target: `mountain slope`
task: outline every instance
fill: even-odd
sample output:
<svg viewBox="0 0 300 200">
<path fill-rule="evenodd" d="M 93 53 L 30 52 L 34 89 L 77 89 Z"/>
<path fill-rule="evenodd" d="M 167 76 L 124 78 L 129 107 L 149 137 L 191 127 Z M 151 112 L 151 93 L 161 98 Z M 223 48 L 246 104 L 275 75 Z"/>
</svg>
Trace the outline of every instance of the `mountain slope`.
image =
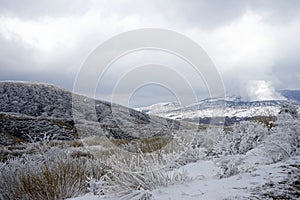
<svg viewBox="0 0 300 200">
<path fill-rule="evenodd" d="M 280 92 L 282 96 L 284 96 L 287 100 L 297 102 L 299 103 L 300 101 L 300 91 L 298 90 L 281 90 Z"/>
<path fill-rule="evenodd" d="M 160 103 L 156 104 L 146 107 L 136 108 L 136 109 L 145 113 L 178 120 L 183 120 L 204 123 L 209 123 L 210 119 L 214 117 L 223 117 L 226 125 L 231 125 L 231 124 L 242 120 L 246 120 L 260 116 L 276 116 L 279 112 L 283 105 L 291 103 L 298 105 L 300 104 L 300 91 L 283 90 L 285 91 L 281 91 L 283 96 L 287 97 L 287 100 L 278 100 L 256 101 L 243 101 L 239 98 L 232 98 L 234 97 L 223 99 L 216 98 L 214 99 L 205 99 L 195 104 L 190 105 L 181 107 L 178 103 L 172 102 Z"/>
<path fill-rule="evenodd" d="M 132 139 L 140 137 L 150 137 L 156 135 L 162 135 L 167 133 L 169 120 L 164 119 L 146 114 L 115 104 L 90 98 L 72 93 L 64 89 L 48 84 L 21 82 L 0 82 L 0 144 L 6 144 L 11 143 L 13 137 L 26 141 L 30 138 L 40 139 L 41 135 L 45 133 L 59 139 L 72 139 L 89 135 L 106 135 L 110 137 L 122 139 Z"/>
</svg>

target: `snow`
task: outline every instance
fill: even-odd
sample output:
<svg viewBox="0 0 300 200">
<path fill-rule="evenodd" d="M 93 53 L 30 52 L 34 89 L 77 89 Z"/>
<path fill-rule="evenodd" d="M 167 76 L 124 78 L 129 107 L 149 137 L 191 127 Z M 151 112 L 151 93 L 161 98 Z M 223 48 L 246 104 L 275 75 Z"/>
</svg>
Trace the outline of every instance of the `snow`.
<svg viewBox="0 0 300 200">
<path fill-rule="evenodd" d="M 197 104 L 184 107 L 179 107 L 179 104 L 169 103 L 158 103 L 160 104 L 155 104 L 148 107 L 136 108 L 137 110 L 145 112 L 149 114 L 156 115 L 162 117 L 166 117 L 172 119 L 191 119 L 201 117 L 217 117 L 221 116 L 236 117 L 241 117 L 264 116 L 268 116 L 273 115 L 273 116 L 277 115 L 280 110 L 280 105 L 252 105 L 247 107 L 243 106 L 216 106 L 212 105 L 208 108 L 204 107 L 201 107 L 201 102 L 197 108 L 191 108 Z"/>
<path fill-rule="evenodd" d="M 91 194 L 93 193 L 90 193 L 86 194 L 86 195 L 74 198 L 69 199 L 71 200 L 99 200 L 99 197 L 95 195 Z"/>
<path fill-rule="evenodd" d="M 181 199 L 191 200 L 222 199 L 232 199 L 236 198 L 238 199 L 247 198 L 250 196 L 253 189 L 270 181 L 277 182 L 285 178 L 286 174 L 282 173 L 282 168 L 279 167 L 285 164 L 281 162 L 268 165 L 261 165 L 250 171 L 226 178 L 219 179 L 218 175 L 221 171 L 212 160 L 202 160 L 195 163 L 191 163 L 183 167 L 187 173 L 191 180 L 180 184 L 173 185 L 166 187 L 161 187 L 152 191 L 151 190 L 152 197 L 157 200 L 183 200 Z M 117 198 L 104 198 L 89 193 L 80 197 L 69 199 L 72 200 L 105 199 L 114 200 Z"/>
</svg>

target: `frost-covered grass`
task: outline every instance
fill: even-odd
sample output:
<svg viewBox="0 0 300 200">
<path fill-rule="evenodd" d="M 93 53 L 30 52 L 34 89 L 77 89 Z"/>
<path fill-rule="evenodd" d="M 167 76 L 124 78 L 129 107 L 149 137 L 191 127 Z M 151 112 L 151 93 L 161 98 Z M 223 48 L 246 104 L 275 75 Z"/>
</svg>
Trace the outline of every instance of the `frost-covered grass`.
<svg viewBox="0 0 300 200">
<path fill-rule="evenodd" d="M 177 155 L 175 150 L 171 151 L 175 144 L 178 146 L 177 139 L 166 145 L 167 138 L 162 138 L 162 142 L 157 138 L 128 142 L 113 141 L 107 142 L 107 138 L 95 137 L 90 138 L 86 138 L 81 141 L 66 142 L 52 141 L 47 139 L 21 146 L 11 146 L 4 148 L 10 153 L 1 164 L 0 181 L 0 199 L 64 199 L 84 194 L 90 190 L 95 194 L 106 196 L 113 196 L 125 198 L 148 198 L 151 196 L 148 192 L 160 186 L 166 186 L 186 180 L 185 174 L 180 172 L 176 173 L 172 172 L 158 171 L 168 162 L 167 158 Z M 167 146 L 164 150 L 157 148 Z M 12 152 L 19 152 L 17 155 Z M 154 169 L 155 165 L 159 169 Z"/>
<path fill-rule="evenodd" d="M 87 190 L 87 186 L 86 177 L 90 176 L 99 177 L 103 174 L 104 167 L 97 161 L 83 156 L 79 157 L 75 154 L 64 149 L 49 146 L 45 149 L 46 146 L 41 146 L 41 151 L 36 151 L 35 153 L 25 154 L 21 156 L 10 159 L 5 162 L 0 164 L 1 171 L 0 172 L 0 199 L 64 199 L 84 194 Z"/>
<path fill-rule="evenodd" d="M 146 170 L 143 172 L 133 172 L 121 170 L 117 170 L 113 169 L 99 179 L 100 180 L 90 179 L 89 182 L 90 186 L 93 193 L 100 196 L 104 198 L 113 197 L 117 198 L 126 199 L 150 199 L 152 195 L 151 191 L 156 189 L 160 187 L 165 187 L 176 184 L 180 183 L 184 183 L 188 178 L 184 171 L 176 171 L 168 172 L 158 171 L 154 171 L 151 169 Z"/>
</svg>

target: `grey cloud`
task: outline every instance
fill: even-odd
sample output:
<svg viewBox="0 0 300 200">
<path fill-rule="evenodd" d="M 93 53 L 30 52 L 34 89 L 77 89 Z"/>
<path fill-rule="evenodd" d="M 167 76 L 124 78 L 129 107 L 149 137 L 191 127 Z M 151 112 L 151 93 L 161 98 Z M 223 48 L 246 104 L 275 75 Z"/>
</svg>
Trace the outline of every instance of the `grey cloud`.
<svg viewBox="0 0 300 200">
<path fill-rule="evenodd" d="M 4 15 L 9 15 L 24 18 L 33 18 L 41 16 L 45 16 L 62 17 L 72 15 L 81 15 L 91 9 L 99 10 L 103 15 L 107 15 L 125 17 L 131 15 L 137 15 L 141 17 L 159 17 L 169 24 L 185 26 L 194 26 L 202 28 L 211 28 L 230 23 L 235 19 L 241 16 L 246 10 L 254 10 L 257 12 L 269 12 L 268 20 L 271 22 L 280 22 L 284 23 L 299 14 L 300 1 L 294 0 L 284 1 L 286 0 L 247 0 L 243 1 L 237 0 L 229 0 L 225 1 L 219 0 L 191 0 L 187 1 L 175 0 L 167 0 L 163 1 L 157 0 L 145 2 L 136 0 L 126 1 L 114 1 L 72 0 L 74 1 L 64 0 L 41 1 L 29 0 L 20 1 L 12 0 L 0 0 L 0 12 Z"/>
<path fill-rule="evenodd" d="M 164 1 L 156 0 L 146 3 L 134 0 L 132 1 L 110 1 L 110 5 L 103 10 L 107 14 L 116 13 L 123 17 L 136 14 L 143 17 L 153 16 L 153 18 L 158 16 L 167 23 L 172 26 L 191 27 L 189 26 L 207 29 L 215 28 L 219 26 L 223 26 L 231 23 L 236 19 L 242 16 L 247 11 L 254 11 L 260 13 L 268 13 L 266 20 L 271 23 L 286 23 L 294 17 L 299 15 L 300 5 L 300 1 L 294 0 L 287 1 L 285 0 L 267 0 L 263 1 L 259 0 L 226 0 L 225 2 L 221 0 L 212 0 L 208 1 L 204 0 L 191 0 L 187 1 L 177 0 L 168 0 Z"/>
<path fill-rule="evenodd" d="M 268 12 L 269 15 L 266 17 L 266 21 L 272 23 L 286 23 L 293 19 L 294 17 L 299 16 L 300 8 L 300 1 L 296 0 L 288 0 L 290 1 L 282 0 L 271 0 L 261 1 L 257 0 L 259 1 L 252 1 L 248 2 L 251 9 L 260 12 Z"/>
<path fill-rule="evenodd" d="M 292 19 L 296 16 L 299 16 L 300 10 L 300 1 L 296 0 L 267 0 L 263 1 L 259 0 L 229 0 L 225 1 L 219 0 L 209 0 L 211 1 L 199 0 L 183 1 L 177 0 L 176 3 L 169 2 L 168 5 L 169 8 L 166 8 L 166 13 L 170 14 L 169 18 L 174 18 L 174 20 L 181 22 L 190 26 L 194 26 L 208 29 L 226 25 L 231 23 L 235 20 L 243 15 L 247 11 L 255 11 L 255 12 L 268 15 L 265 20 L 271 23 L 286 23 Z"/>
<path fill-rule="evenodd" d="M 37 20 L 38 17 L 49 16 L 54 18 L 59 17 L 80 16 L 91 10 L 100 13 L 99 16 L 105 19 L 116 18 L 116 21 L 124 19 L 129 16 L 134 16 L 138 19 L 140 24 L 132 27 L 138 28 L 150 26 L 173 28 L 178 31 L 184 33 L 194 29 L 194 28 L 206 31 L 215 30 L 230 24 L 235 21 L 239 20 L 247 11 L 252 11 L 259 14 L 267 14 L 263 19 L 266 24 L 272 26 L 283 25 L 288 23 L 293 20 L 300 23 L 300 1 L 294 0 L 268 0 L 264 1 L 254 0 L 239 1 L 239 0 L 218 1 L 214 0 L 210 1 L 199 0 L 183 1 L 179 0 L 153 1 L 141 1 L 137 0 L 127 1 L 87 1 L 81 0 L 69 1 L 65 0 L 43 1 L 26 0 L 24 1 L 12 1 L 0 0 L 0 16 L 11 17 L 15 17 L 21 20 Z M 109 28 L 122 27 L 122 24 L 114 24 L 107 28 L 107 24 L 99 24 L 100 29 L 95 27 L 95 29 L 87 30 L 83 37 L 75 41 L 74 49 L 68 49 L 61 45 L 50 55 L 51 59 L 43 60 L 38 57 L 42 52 L 24 41 L 15 38 L 10 40 L 5 39 L 0 32 L 0 80 L 4 80 L 9 79 L 48 82 L 59 85 L 71 90 L 78 70 L 81 64 L 88 55 L 106 36 L 119 31 L 124 31 L 128 27 L 117 29 L 117 31 L 108 30 Z M 284 52 L 281 54 L 287 54 L 285 58 L 275 62 L 271 68 L 263 69 L 259 72 L 254 71 L 250 68 L 241 68 L 240 71 L 224 71 L 222 75 L 227 92 L 232 94 L 243 93 L 244 84 L 247 80 L 254 79 L 267 79 L 275 82 L 275 86 L 281 89 L 290 88 L 295 89 L 299 89 L 300 82 L 299 59 L 294 51 L 293 54 Z M 172 99 L 165 90 L 160 91 L 149 87 L 147 90 L 150 96 L 141 95 L 135 98 L 142 99 L 144 96 L 144 101 L 150 103 L 147 99 L 158 94 L 166 99 Z M 106 84 L 108 86 L 97 92 L 105 95 L 109 94 L 113 85 L 113 81 Z M 299 49 L 299 39 L 295 38 L 295 43 L 296 48 L 291 48 L 291 52 Z M 199 89 L 198 93 L 203 97 L 206 92 Z M 157 99 L 161 102 L 163 98 Z"/>
<path fill-rule="evenodd" d="M 299 89 L 300 83 L 300 60 L 298 57 L 298 60 L 292 60 L 284 62 L 277 63 L 273 68 L 272 75 L 277 78 L 279 83 L 278 84 L 279 89 L 287 89 L 285 88 L 294 89 Z"/>
<path fill-rule="evenodd" d="M 34 67 L 34 63 L 32 59 L 32 58 L 35 53 L 32 47 L 29 46 L 21 41 L 15 40 L 7 40 L 0 36 L 0 60 L 1 74 L 0 76 L 11 75 L 11 76 L 18 71 L 25 71 L 29 69 L 27 68 Z"/>
<path fill-rule="evenodd" d="M 54 83 L 66 88 L 71 89 L 73 84 L 73 80 L 75 76 L 75 72 L 70 73 L 69 71 L 65 70 L 66 66 L 70 65 L 75 58 L 68 58 L 67 56 L 63 56 L 65 60 L 54 60 L 50 62 L 37 62 L 39 52 L 35 51 L 37 50 L 22 41 L 14 40 L 7 40 L 1 37 L 0 38 L 0 67 L 1 71 L 0 76 L 0 80 L 17 80 L 32 81 Z"/>
<path fill-rule="evenodd" d="M 6 15 L 24 18 L 28 18 L 32 19 L 41 16 L 48 16 L 61 17 L 71 15 L 79 15 L 84 13 L 88 10 L 90 5 L 89 1 L 81 0 L 71 0 L 73 1 L 65 0 L 53 0 L 47 1 L 25 0 L 21 1 L 15 0 L 0 0 L 0 12 L 2 15 Z"/>
</svg>

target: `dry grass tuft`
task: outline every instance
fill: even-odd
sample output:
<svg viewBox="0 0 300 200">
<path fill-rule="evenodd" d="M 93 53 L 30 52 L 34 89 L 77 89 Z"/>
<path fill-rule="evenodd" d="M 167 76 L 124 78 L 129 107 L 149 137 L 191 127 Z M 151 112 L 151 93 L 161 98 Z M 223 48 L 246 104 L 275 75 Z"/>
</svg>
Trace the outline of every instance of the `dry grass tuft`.
<svg viewBox="0 0 300 200">
<path fill-rule="evenodd" d="M 24 155 L 21 157 L 9 160 L 5 163 L 0 164 L 0 199 L 50 199 L 48 200 L 64 199 L 77 196 L 86 193 L 88 185 L 86 181 L 88 176 L 98 177 L 102 176 L 104 173 L 103 165 L 98 161 L 93 159 L 82 157 L 74 157 L 65 151 L 58 149 L 54 149 L 42 154 Z"/>
</svg>

